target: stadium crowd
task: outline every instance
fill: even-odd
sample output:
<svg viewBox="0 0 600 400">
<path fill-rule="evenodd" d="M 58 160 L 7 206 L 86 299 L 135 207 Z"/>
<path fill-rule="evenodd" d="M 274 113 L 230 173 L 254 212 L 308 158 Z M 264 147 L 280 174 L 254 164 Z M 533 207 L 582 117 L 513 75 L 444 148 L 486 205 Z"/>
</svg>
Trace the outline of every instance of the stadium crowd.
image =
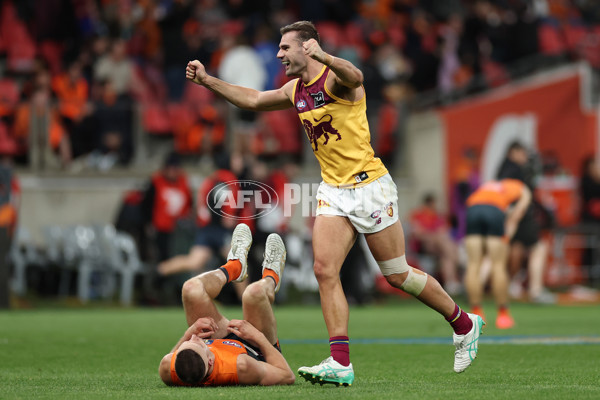
<svg viewBox="0 0 600 400">
<path fill-rule="evenodd" d="M 44 166 L 66 167 L 76 158 L 86 156 L 85 165 L 104 170 L 130 163 L 135 154 L 134 128 L 137 118 L 148 135 L 166 136 L 181 154 L 209 154 L 228 145 L 225 132 L 231 132 L 245 153 L 301 155 L 301 133 L 292 113 L 285 111 L 257 115 L 230 109 L 207 91 L 187 84 L 181 68 L 191 59 L 200 59 L 212 72 L 226 80 L 259 89 L 277 88 L 286 79 L 276 55 L 279 37 L 278 28 L 294 20 L 310 20 L 316 23 L 327 51 L 353 61 L 364 73 L 371 113 L 376 113 L 375 150 L 390 166 L 397 161 L 395 154 L 407 102 L 431 106 L 498 85 L 548 64 L 568 60 L 585 59 L 596 68 L 600 68 L 600 4 L 591 0 L 457 0 L 440 2 L 424 0 L 332 1 L 322 2 L 179 0 L 50 0 L 45 2 L 2 0 L 0 23 L 0 149 L 25 164 L 38 162 L 28 149 L 32 142 L 42 143 Z"/>
</svg>

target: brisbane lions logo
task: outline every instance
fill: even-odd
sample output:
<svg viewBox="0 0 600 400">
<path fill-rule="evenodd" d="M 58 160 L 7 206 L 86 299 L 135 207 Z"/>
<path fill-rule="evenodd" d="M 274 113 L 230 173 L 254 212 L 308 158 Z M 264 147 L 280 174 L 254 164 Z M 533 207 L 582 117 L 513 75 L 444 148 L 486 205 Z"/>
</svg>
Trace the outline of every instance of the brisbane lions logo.
<svg viewBox="0 0 600 400">
<path fill-rule="evenodd" d="M 318 150 L 318 144 L 317 140 L 322 136 L 326 137 L 323 145 L 327 145 L 329 139 L 329 135 L 336 135 L 337 137 L 336 141 L 341 140 L 341 136 L 339 132 L 333 127 L 331 123 L 333 118 L 330 114 L 325 114 L 320 118 L 313 121 L 318 124 L 314 125 L 308 120 L 303 118 L 303 125 L 307 135 L 310 141 L 313 146 L 313 150 L 316 151 Z M 321 120 L 326 119 L 323 121 Z"/>
</svg>

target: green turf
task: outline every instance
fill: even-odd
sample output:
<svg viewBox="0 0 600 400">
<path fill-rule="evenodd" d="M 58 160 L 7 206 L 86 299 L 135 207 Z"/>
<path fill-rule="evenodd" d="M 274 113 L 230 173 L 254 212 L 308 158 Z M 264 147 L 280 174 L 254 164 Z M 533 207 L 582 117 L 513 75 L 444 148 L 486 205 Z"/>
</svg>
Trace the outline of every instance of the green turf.
<svg viewBox="0 0 600 400">
<path fill-rule="evenodd" d="M 0 399 L 190 399 L 194 398 L 243 399 L 451 399 L 600 399 L 600 344 L 552 345 L 481 344 L 479 357 L 466 372 L 457 375 L 452 371 L 453 347 L 449 344 L 351 344 L 351 354 L 357 378 L 351 388 L 313 385 L 300 379 L 290 387 L 169 388 L 163 385 L 157 375 L 158 362 L 179 337 L 186 326 L 181 309 L 93 309 L 7 311 L 0 313 Z M 409 300 L 386 305 L 351 309 L 350 335 L 352 339 L 450 337 L 451 331 L 442 318 L 419 303 Z M 540 307 L 517 304 L 512 309 L 518 325 L 509 332 L 496 330 L 491 322 L 484 330 L 485 337 L 516 335 L 596 336 L 600 334 L 600 311 L 597 306 L 577 307 Z M 283 350 L 292 368 L 317 363 L 328 355 L 327 337 L 319 307 L 286 306 L 277 308 L 280 337 L 284 341 Z M 224 313 L 231 317 L 241 317 L 237 308 L 223 308 Z M 495 310 L 491 307 L 485 311 L 493 319 Z M 311 343 L 296 342 L 305 339 L 314 339 Z"/>
</svg>

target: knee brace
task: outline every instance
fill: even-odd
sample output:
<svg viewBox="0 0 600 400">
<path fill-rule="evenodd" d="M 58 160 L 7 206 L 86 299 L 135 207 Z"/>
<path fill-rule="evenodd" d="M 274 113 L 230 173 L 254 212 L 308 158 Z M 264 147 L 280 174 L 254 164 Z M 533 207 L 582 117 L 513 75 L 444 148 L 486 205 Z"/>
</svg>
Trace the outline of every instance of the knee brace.
<svg viewBox="0 0 600 400">
<path fill-rule="evenodd" d="M 408 273 L 407 277 L 400 287 L 402 290 L 414 296 L 420 295 L 426 284 L 427 278 L 427 274 L 414 272 L 414 268 L 407 264 L 405 254 L 403 256 L 389 260 L 377 262 L 383 275 L 387 277 L 394 274 Z"/>
</svg>

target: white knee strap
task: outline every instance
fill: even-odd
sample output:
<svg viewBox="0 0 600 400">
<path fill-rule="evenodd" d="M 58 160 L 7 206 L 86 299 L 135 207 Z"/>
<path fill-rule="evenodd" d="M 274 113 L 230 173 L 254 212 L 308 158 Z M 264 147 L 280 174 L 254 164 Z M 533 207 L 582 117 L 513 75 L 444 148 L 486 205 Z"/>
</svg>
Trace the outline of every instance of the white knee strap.
<svg viewBox="0 0 600 400">
<path fill-rule="evenodd" d="M 414 296 L 419 296 L 425 287 L 427 279 L 427 274 L 423 273 L 418 273 L 414 272 L 414 268 L 412 266 L 408 273 L 408 276 L 400 287 L 404 291 Z"/>
<path fill-rule="evenodd" d="M 401 256 L 390 260 L 382 261 L 377 261 L 377 265 L 378 264 L 383 276 L 388 276 L 394 274 L 398 274 L 403 273 L 409 271 L 411 267 L 410 267 L 406 261 L 406 255 Z"/>
<path fill-rule="evenodd" d="M 427 274 L 414 272 L 414 268 L 407 264 L 405 254 L 403 256 L 389 260 L 377 262 L 383 275 L 387 277 L 394 274 L 408 273 L 407 277 L 400 287 L 402 290 L 414 296 L 419 296 L 425 287 L 427 279 Z"/>
</svg>

